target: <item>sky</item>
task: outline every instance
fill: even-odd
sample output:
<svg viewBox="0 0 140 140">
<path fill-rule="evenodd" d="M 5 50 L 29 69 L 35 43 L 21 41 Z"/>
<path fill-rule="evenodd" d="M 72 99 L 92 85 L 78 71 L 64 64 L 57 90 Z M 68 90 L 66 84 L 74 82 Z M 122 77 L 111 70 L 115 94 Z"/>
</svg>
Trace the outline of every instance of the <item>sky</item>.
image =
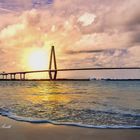
<svg viewBox="0 0 140 140">
<path fill-rule="evenodd" d="M 45 59 L 49 62 L 49 51 L 51 46 L 54 45 L 56 50 L 57 62 L 59 68 L 69 68 L 92 67 L 140 67 L 140 7 L 139 9 L 140 1 L 138 0 L 0 0 L 0 71 L 14 71 L 35 70 L 35 68 L 27 63 L 35 57 L 29 58 L 38 51 L 42 50 L 47 52 L 47 58 L 43 57 Z M 140 70 L 119 72 L 115 75 L 120 75 L 120 76 L 140 78 Z M 85 76 L 95 76 L 104 77 L 105 73 L 109 77 L 108 72 L 98 72 L 94 73 L 89 72 L 85 73 L 78 73 Z M 44 61 L 47 67 L 48 62 Z M 44 67 L 38 67 L 38 69 L 42 69 Z M 114 76 L 114 72 L 111 74 Z M 74 75 L 73 73 L 68 75 Z"/>
</svg>

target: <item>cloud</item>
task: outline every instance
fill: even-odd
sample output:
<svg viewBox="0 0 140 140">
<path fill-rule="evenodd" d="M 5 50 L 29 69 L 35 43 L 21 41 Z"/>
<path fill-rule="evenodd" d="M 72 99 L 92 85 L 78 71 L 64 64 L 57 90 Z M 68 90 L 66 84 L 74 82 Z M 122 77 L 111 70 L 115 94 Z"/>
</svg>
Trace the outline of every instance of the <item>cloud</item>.
<svg viewBox="0 0 140 140">
<path fill-rule="evenodd" d="M 99 53 L 105 51 L 103 50 L 86 50 L 74 51 L 71 50 L 66 52 L 68 54 L 74 54 L 87 53 Z"/>
<path fill-rule="evenodd" d="M 79 17 L 78 21 L 82 23 L 82 26 L 87 26 L 91 25 L 94 21 L 96 17 L 96 15 L 88 13 L 84 13 L 81 17 Z"/>
<path fill-rule="evenodd" d="M 13 12 L 17 11 L 21 11 L 28 10 L 33 8 L 37 8 L 46 7 L 54 2 L 52 1 L 54 0 L 1 0 L 0 3 L 0 9 L 6 12 L 15 11 Z"/>
<path fill-rule="evenodd" d="M 138 54 L 140 46 L 140 37 L 139 39 L 140 31 L 140 20 L 139 0 L 123 0 L 125 1 L 117 0 L 105 0 L 101 2 L 100 0 L 82 0 L 78 1 L 72 0 L 56 0 L 52 1 L 44 0 L 33 1 L 29 0 L 23 1 L 15 0 L 13 5 L 10 3 L 13 1 L 8 0 L 2 2 L 1 6 L 11 9 L 9 5 L 13 6 L 12 10 L 17 11 L 14 13 L 6 12 L 0 15 L 0 20 L 2 21 L 0 24 L 0 47 L 5 53 L 0 52 L 1 56 L 1 64 L 4 64 L 3 61 L 10 57 L 13 63 L 6 62 L 8 71 L 9 67 L 12 71 L 14 66 L 14 70 L 21 70 L 22 65 L 23 65 L 20 61 L 22 56 L 22 52 L 26 49 L 34 47 L 48 48 L 52 45 L 55 45 L 57 54 L 58 62 L 61 67 L 65 67 L 69 66 L 74 67 L 109 66 L 140 66 L 140 61 L 139 63 L 140 58 Z M 18 66 L 15 67 L 15 63 L 18 59 Z M 6 66 L 2 65 L 1 69 L 3 66 L 4 70 Z"/>
</svg>

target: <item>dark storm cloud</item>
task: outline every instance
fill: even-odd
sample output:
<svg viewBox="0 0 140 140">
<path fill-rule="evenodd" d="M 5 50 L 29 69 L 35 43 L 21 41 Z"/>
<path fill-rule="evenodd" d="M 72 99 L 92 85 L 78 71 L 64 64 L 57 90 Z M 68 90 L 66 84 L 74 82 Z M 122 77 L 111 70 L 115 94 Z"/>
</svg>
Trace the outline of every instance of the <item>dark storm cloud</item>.
<svg viewBox="0 0 140 140">
<path fill-rule="evenodd" d="M 70 50 L 65 52 L 67 54 L 73 54 L 71 55 L 76 54 L 100 54 L 103 55 L 101 54 L 108 56 L 122 57 L 122 56 L 127 54 L 127 52 L 128 54 L 127 49 L 108 49 L 102 50 L 104 49 L 100 50 L 84 50 L 74 51 Z M 95 57 L 94 58 L 95 60 Z"/>
<path fill-rule="evenodd" d="M 100 53 L 106 51 L 104 50 L 82 50 L 76 51 L 68 50 L 70 51 L 66 51 L 65 53 L 70 54 L 76 54 L 89 53 L 89 54 L 92 53 Z"/>
</svg>

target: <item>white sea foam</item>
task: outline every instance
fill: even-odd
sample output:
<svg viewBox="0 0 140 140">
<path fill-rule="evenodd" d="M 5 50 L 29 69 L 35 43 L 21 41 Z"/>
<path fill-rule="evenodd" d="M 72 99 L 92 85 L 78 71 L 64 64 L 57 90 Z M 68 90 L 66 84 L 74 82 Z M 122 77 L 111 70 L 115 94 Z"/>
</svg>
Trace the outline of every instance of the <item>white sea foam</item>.
<svg viewBox="0 0 140 140">
<path fill-rule="evenodd" d="M 10 129 L 12 126 L 8 124 L 3 124 L 1 128 L 8 129 Z"/>
<path fill-rule="evenodd" d="M 7 112 L 5 112 L 4 110 L 0 112 L 1 115 L 17 121 L 25 122 L 34 123 L 49 123 L 55 125 L 61 125 L 74 126 L 78 127 L 91 128 L 108 129 L 106 128 L 111 129 L 140 129 L 140 126 L 122 125 L 91 125 L 78 123 L 70 122 L 60 122 L 48 120 L 36 118 L 32 118 L 26 117 L 17 116 L 17 115 L 10 112 L 5 111 Z M 13 127 L 10 125 L 4 124 L 3 123 L 2 128 L 9 128 Z"/>
</svg>

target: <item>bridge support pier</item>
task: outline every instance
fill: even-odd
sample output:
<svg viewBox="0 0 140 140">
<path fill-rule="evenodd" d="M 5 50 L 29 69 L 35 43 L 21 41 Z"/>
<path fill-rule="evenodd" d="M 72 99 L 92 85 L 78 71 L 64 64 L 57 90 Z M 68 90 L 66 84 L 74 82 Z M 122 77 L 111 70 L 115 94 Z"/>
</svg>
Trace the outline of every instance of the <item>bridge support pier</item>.
<svg viewBox="0 0 140 140">
<path fill-rule="evenodd" d="M 2 75 L 2 79 L 4 79 L 4 75 Z"/>
<path fill-rule="evenodd" d="M 8 76 L 6 73 L 5 77 L 7 80 L 7 76 Z"/>
<path fill-rule="evenodd" d="M 56 80 L 57 78 L 57 70 L 50 70 L 49 72 L 49 76 L 50 80 Z"/>
<path fill-rule="evenodd" d="M 22 74 L 20 72 L 20 81 L 22 78 Z"/>
<path fill-rule="evenodd" d="M 5 74 L 4 76 L 3 74 L 3 79 L 7 79 L 7 74 Z"/>
<path fill-rule="evenodd" d="M 2 78 L 0 78 L 0 79 L 4 80 L 7 79 L 7 75 L 9 74 L 2 74 Z"/>
<path fill-rule="evenodd" d="M 11 73 L 10 76 L 10 80 L 15 80 L 16 78 L 16 74 L 15 73 Z"/>
<path fill-rule="evenodd" d="M 23 73 L 23 80 L 25 80 L 25 73 Z"/>
<path fill-rule="evenodd" d="M 10 74 L 10 80 L 12 80 L 12 74 Z"/>
<path fill-rule="evenodd" d="M 50 63 L 49 63 L 49 78 L 50 78 L 50 80 L 56 80 L 57 79 L 57 64 L 56 63 L 55 49 L 54 49 L 54 46 L 52 46 L 52 48 L 51 48 Z M 53 61 L 53 64 L 52 64 L 52 61 Z M 54 67 L 54 69 L 51 68 Z M 53 65 L 55 65 L 53 66 Z"/>
<path fill-rule="evenodd" d="M 25 80 L 25 73 L 20 73 L 20 80 Z"/>
</svg>

